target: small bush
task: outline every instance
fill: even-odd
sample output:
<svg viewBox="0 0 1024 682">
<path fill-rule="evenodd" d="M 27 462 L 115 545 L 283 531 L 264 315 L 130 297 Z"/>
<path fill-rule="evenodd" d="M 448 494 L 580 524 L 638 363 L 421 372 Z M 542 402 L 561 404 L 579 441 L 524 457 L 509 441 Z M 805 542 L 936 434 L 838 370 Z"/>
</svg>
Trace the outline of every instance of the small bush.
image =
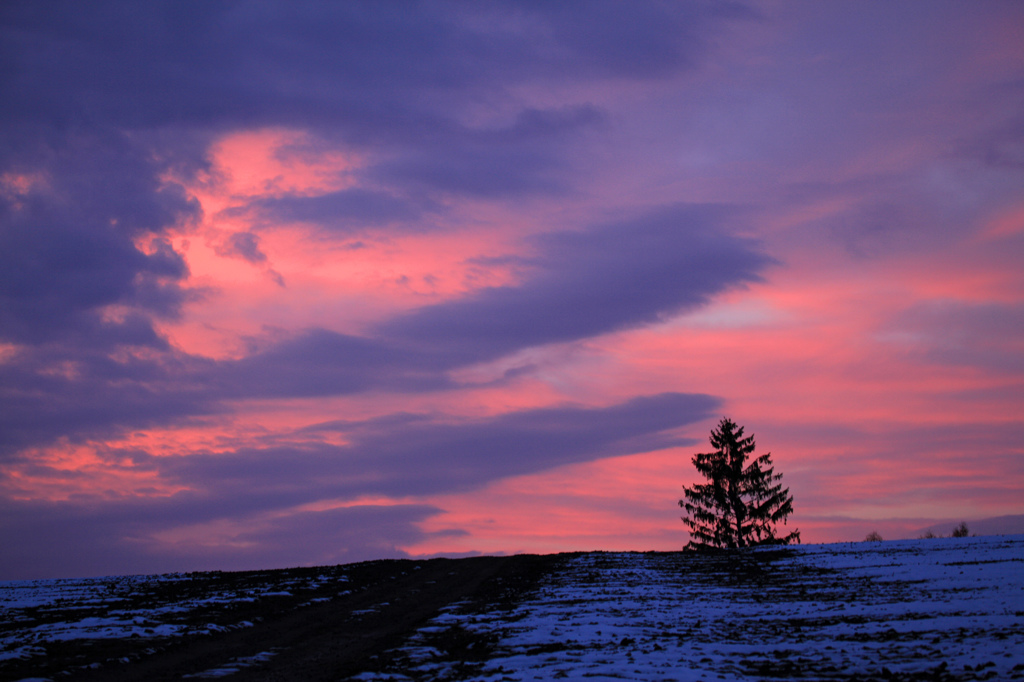
<svg viewBox="0 0 1024 682">
<path fill-rule="evenodd" d="M 957 538 L 968 537 L 970 532 L 966 523 L 962 521 L 952 532 L 952 537 Z"/>
<path fill-rule="evenodd" d="M 882 536 L 876 531 L 871 531 L 865 538 L 865 542 L 879 542 L 883 541 Z"/>
<path fill-rule="evenodd" d="M 919 536 L 919 539 L 933 539 L 941 536 L 936 536 L 931 530 L 927 530 L 925 533 Z"/>
</svg>

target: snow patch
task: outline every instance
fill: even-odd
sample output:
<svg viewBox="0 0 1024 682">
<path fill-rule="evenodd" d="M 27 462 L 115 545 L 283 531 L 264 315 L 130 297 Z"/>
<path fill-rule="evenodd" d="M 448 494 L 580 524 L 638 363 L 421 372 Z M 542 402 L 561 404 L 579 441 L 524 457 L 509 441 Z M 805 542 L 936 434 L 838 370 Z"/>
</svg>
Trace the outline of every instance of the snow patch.
<svg viewBox="0 0 1024 682">
<path fill-rule="evenodd" d="M 755 559 L 737 567 L 720 557 L 673 553 L 591 553 L 574 558 L 511 611 L 461 605 L 447 609 L 387 657 L 391 667 L 359 674 L 357 680 L 416 679 L 532 680 L 557 678 L 653 681 L 685 679 L 743 680 L 777 678 L 845 679 L 849 677 L 933 676 L 937 679 L 1024 679 L 1024 536 L 800 546 L 754 552 Z M 486 647 L 484 655 L 474 653 L 473 646 Z"/>
</svg>

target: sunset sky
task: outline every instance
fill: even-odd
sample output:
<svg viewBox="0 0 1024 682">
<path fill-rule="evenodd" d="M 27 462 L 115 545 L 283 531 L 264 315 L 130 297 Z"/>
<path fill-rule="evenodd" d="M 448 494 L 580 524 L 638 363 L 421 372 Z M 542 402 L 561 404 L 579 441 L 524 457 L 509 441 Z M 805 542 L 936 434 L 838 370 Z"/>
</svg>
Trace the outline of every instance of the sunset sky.
<svg viewBox="0 0 1024 682">
<path fill-rule="evenodd" d="M 805 543 L 907 536 L 932 523 L 1024 514 L 1024 3 L 1018 2 L 467 2 L 3 2 L 0 10 L 0 579 L 328 564 L 386 557 L 584 550 L 674 550 L 687 542 L 677 501 L 696 475 L 690 460 L 723 415 L 745 426 L 785 476 Z"/>
</svg>

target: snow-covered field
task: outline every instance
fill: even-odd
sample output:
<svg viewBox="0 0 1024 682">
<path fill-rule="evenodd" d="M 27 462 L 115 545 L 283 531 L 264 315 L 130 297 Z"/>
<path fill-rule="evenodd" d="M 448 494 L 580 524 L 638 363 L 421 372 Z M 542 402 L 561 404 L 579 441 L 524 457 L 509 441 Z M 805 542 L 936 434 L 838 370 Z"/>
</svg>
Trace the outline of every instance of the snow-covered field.
<svg viewBox="0 0 1024 682">
<path fill-rule="evenodd" d="M 544 680 L 551 679 L 621 680 L 882 679 L 925 680 L 1024 679 L 1024 536 L 989 537 L 801 546 L 790 552 L 762 552 L 762 561 L 736 571 L 721 560 L 682 554 L 591 553 L 569 560 L 565 570 L 549 578 L 539 592 L 510 611 L 470 610 L 455 604 L 374 669 L 358 676 L 358 680 L 415 679 Z"/>
<path fill-rule="evenodd" d="M 498 604 L 454 602 L 402 645 L 368 661 L 358 680 L 523 680 L 546 679 L 685 680 L 835 679 L 928 680 L 1024 679 L 1024 535 L 818 545 L 755 552 L 738 566 L 728 557 L 673 553 L 591 553 L 563 556 L 536 590 Z M 62 670 L 82 669 L 99 655 L 144 657 L 168 642 L 250 627 L 262 617 L 273 618 L 279 603 L 291 611 L 346 595 L 352 566 L 232 574 L 208 573 L 0 583 L 0 680 L 17 680 L 55 656 L 73 667 L 53 668 L 46 676 L 59 680 Z M 271 651 L 200 675 L 224 677 L 247 666 L 275 665 Z"/>
</svg>

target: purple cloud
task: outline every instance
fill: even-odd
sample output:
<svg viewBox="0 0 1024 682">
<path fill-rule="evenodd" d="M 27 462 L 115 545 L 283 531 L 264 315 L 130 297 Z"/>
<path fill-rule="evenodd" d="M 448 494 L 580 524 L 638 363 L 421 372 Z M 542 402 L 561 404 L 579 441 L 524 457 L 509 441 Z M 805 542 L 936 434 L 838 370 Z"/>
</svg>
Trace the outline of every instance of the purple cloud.
<svg viewBox="0 0 1024 682">
<path fill-rule="evenodd" d="M 671 315 L 697 307 L 725 289 L 760 280 L 759 272 L 772 262 L 754 242 L 734 237 L 721 230 L 723 208 L 678 205 L 636 219 L 574 232 L 549 233 L 535 238 L 537 253 L 529 262 L 534 267 L 522 284 L 485 289 L 461 299 L 421 308 L 380 325 L 379 332 L 385 337 L 461 354 L 465 363 L 491 359 L 528 347 L 575 340 L 657 322 Z"/>
<path fill-rule="evenodd" d="M 100 308 L 114 304 L 128 305 L 141 313 L 162 316 L 175 316 L 186 295 L 180 285 L 188 273 L 184 260 L 162 236 L 167 227 L 194 218 L 199 210 L 196 202 L 186 197 L 180 186 L 161 184 L 154 176 L 158 169 L 139 150 L 127 149 L 116 140 L 79 140 L 87 149 L 64 149 L 49 154 L 43 165 L 32 169 L 46 178 L 22 191 L 0 193 L 0 339 L 19 342 L 39 342 L 113 326 L 99 318 Z M 152 252 L 144 252 L 136 245 L 137 238 L 151 234 Z"/>
<path fill-rule="evenodd" d="M 88 354 L 80 337 L 74 346 L 24 350 L 22 363 L 0 367 L 6 380 L 0 398 L 8 428 L 0 442 L 0 452 L 10 453 L 32 444 L 49 442 L 61 436 L 97 437 L 217 411 L 224 400 L 342 395 L 380 389 L 413 392 L 457 389 L 449 374 L 452 370 L 531 347 L 576 340 L 651 323 L 702 304 L 717 292 L 758 279 L 758 274 L 771 260 L 757 250 L 757 244 L 719 231 L 723 208 L 672 207 L 626 222 L 537 237 L 528 275 L 523 284 L 483 290 L 466 298 L 418 309 L 380 325 L 375 337 L 358 337 L 315 328 L 243 359 L 214 362 L 169 350 L 144 316 L 130 317 L 118 324 L 104 323 Z M 163 351 L 163 356 L 122 359 L 106 357 L 104 348 L 142 343 Z M 70 362 L 77 368 L 73 375 L 53 374 L 51 367 Z"/>
<path fill-rule="evenodd" d="M 712 415 L 721 402 L 707 395 L 668 393 L 637 398 L 605 408 L 553 407 L 509 413 L 486 419 L 447 423 L 440 418 L 401 416 L 361 423 L 333 422 L 305 429 L 304 433 L 343 431 L 352 445 L 336 446 L 316 442 L 239 450 L 233 453 L 202 454 L 145 460 L 168 479 L 201 489 L 215 482 L 216 495 L 231 491 L 240 507 L 295 504 L 304 500 L 377 494 L 397 496 L 425 495 L 469 490 L 502 478 L 533 473 L 569 464 L 612 456 L 662 449 L 692 442 L 673 431 Z"/>
<path fill-rule="evenodd" d="M 903 311 L 886 325 L 886 333 L 909 353 L 923 358 L 939 366 L 972 366 L 993 370 L 1004 376 L 1011 376 L 1024 372 L 1024 358 L 1021 354 L 1020 330 L 1024 327 L 1024 303 L 971 303 L 953 300 L 945 300 L 921 304 Z"/>
<path fill-rule="evenodd" d="M 424 211 L 412 202 L 395 196 L 387 192 L 366 190 L 357 188 L 310 196 L 302 195 L 284 195 L 257 199 L 240 208 L 226 210 L 225 214 L 232 216 L 242 215 L 253 218 L 259 224 L 273 224 L 281 222 L 305 222 L 317 224 L 333 232 L 353 232 L 368 226 L 380 228 L 395 223 L 414 224 Z"/>
<path fill-rule="evenodd" d="M 0 556 L 0 575 L 8 580 L 201 570 L 244 570 L 344 563 L 383 558 L 401 558 L 408 555 L 399 548 L 427 537 L 416 524 L 440 511 L 431 505 L 356 506 L 280 516 L 244 527 L 235 539 L 246 548 L 199 542 L 187 542 L 167 546 L 153 540 L 153 534 L 173 529 L 198 518 L 189 508 L 199 508 L 209 517 L 211 509 L 181 494 L 170 499 L 144 499 L 103 503 L 18 501 L 0 500 L 0 538 L 7 550 Z M 244 524 L 245 517 L 234 517 Z"/>
<path fill-rule="evenodd" d="M 607 457 L 694 443 L 676 430 L 712 415 L 721 407 L 718 399 L 703 395 L 671 393 L 637 398 L 604 408 L 568 406 L 519 411 L 482 419 L 454 421 L 435 415 L 398 415 L 361 422 L 343 420 L 313 425 L 300 432 L 307 442 L 215 453 L 198 453 L 159 458 L 140 451 L 106 453 L 112 458 L 130 460 L 135 471 L 158 471 L 162 480 L 187 486 L 190 491 L 165 498 L 122 501 L 0 502 L 0 541 L 14 549 L 0 558 L 0 575 L 7 577 L 38 575 L 39 566 L 59 566 L 63 575 L 205 567 L 240 568 L 279 566 L 286 555 L 288 563 L 327 563 L 403 555 L 397 548 L 425 537 L 415 524 L 440 510 L 428 505 L 356 506 L 321 512 L 288 513 L 287 509 L 316 500 L 354 499 L 367 495 L 415 496 L 471 490 L 499 479 Z M 144 540 L 161 531 L 219 520 L 241 523 L 271 511 L 287 512 L 243 530 L 237 538 L 251 548 L 240 552 L 222 547 L 160 547 Z M 340 430 L 351 439 L 351 446 L 334 446 L 307 438 Z"/>
<path fill-rule="evenodd" d="M 56 12 L 27 3 L 6 4 L 3 19 L 8 70 L 7 89 L 21 96 L 5 109 L 8 119 L 34 120 L 107 121 L 125 127 L 208 124 L 226 121 L 242 125 L 340 123 L 387 136 L 423 132 L 396 125 L 409 112 L 424 125 L 429 125 L 434 93 L 466 100 L 522 82 L 665 77 L 695 65 L 717 24 L 750 15 L 739 4 L 641 5 L 632 8 L 605 1 L 591 3 L 584 13 L 542 3 L 406 3 L 400 10 L 372 2 L 290 4 L 157 2 L 129 8 L 118 2 L 93 3 L 88 10 L 70 2 Z"/>
<path fill-rule="evenodd" d="M 230 235 L 224 243 L 216 248 L 218 255 L 239 257 L 253 264 L 261 264 L 267 262 L 267 256 L 260 248 L 260 240 L 257 234 L 250 232 L 235 232 Z"/>
</svg>

